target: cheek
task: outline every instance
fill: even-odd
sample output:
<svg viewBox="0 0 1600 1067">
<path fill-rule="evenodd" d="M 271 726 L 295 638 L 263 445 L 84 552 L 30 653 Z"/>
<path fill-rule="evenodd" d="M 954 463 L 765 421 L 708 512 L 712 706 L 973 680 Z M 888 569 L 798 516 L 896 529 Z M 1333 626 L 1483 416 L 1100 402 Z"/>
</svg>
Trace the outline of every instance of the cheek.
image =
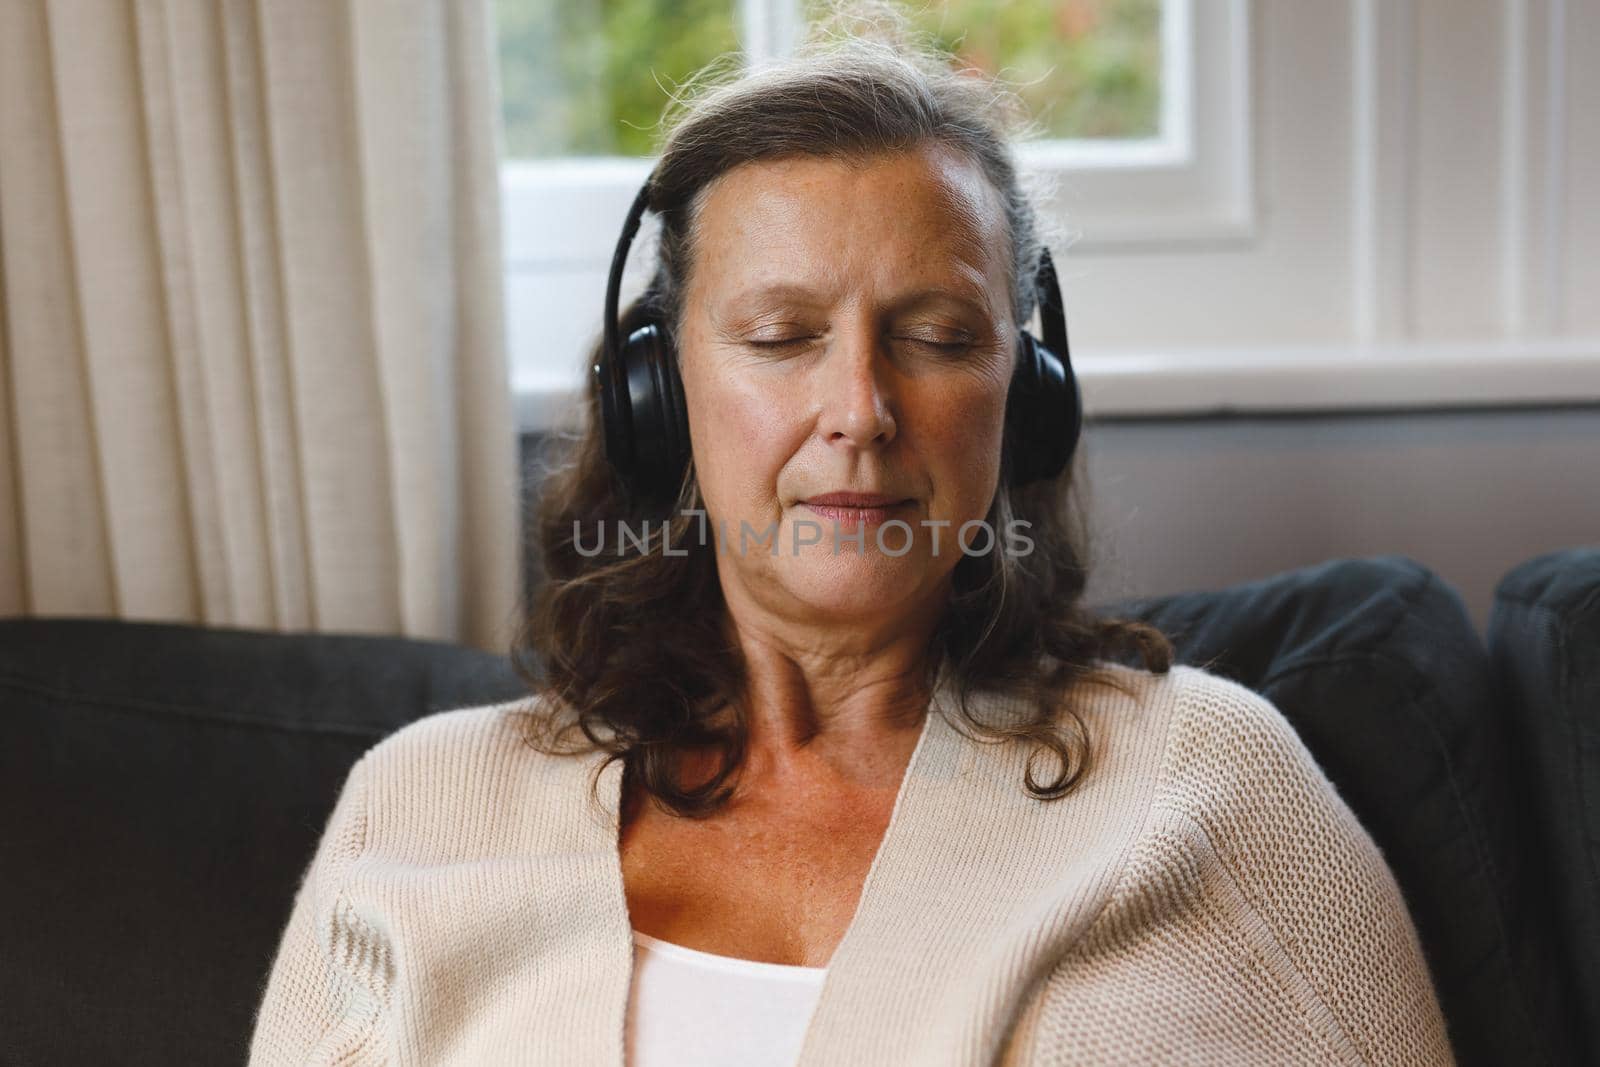
<svg viewBox="0 0 1600 1067">
<path fill-rule="evenodd" d="M 943 486 L 938 492 L 951 508 L 972 517 L 983 517 L 997 485 L 1003 435 L 1005 395 L 991 382 L 968 379 L 948 391 L 928 412 L 921 437 L 929 445 L 928 463 L 937 463 Z"/>
<path fill-rule="evenodd" d="M 771 487 L 783 459 L 783 437 L 786 414 L 783 395 L 726 372 L 684 384 L 696 469 L 705 501 L 715 510 L 741 511 L 741 503 L 771 495 Z"/>
</svg>

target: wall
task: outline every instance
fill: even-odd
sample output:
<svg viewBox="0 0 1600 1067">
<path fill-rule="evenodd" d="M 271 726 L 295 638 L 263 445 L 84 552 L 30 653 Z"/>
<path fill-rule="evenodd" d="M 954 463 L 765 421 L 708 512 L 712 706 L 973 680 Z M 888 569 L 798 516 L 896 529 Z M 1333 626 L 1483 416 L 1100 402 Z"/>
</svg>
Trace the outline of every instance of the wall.
<svg viewBox="0 0 1600 1067">
<path fill-rule="evenodd" d="M 1433 569 L 1460 592 L 1480 632 L 1485 628 L 1496 582 L 1512 566 L 1542 552 L 1582 544 L 1600 545 L 1600 410 L 1594 407 L 1101 422 L 1090 426 L 1085 435 L 1098 566 L 1088 588 L 1090 602 L 1224 586 L 1335 557 L 1403 554 Z"/>
</svg>

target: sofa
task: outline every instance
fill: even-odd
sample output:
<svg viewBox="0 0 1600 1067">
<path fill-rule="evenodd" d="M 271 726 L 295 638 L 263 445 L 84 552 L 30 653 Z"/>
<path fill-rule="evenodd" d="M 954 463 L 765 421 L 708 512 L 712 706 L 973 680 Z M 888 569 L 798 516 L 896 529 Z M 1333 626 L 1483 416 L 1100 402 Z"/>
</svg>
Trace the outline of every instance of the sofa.
<svg viewBox="0 0 1600 1067">
<path fill-rule="evenodd" d="M 408 722 L 436 711 L 518 698 L 528 690 L 504 657 L 436 642 L 352 635 L 286 634 L 111 619 L 0 619 L 0 968 L 0 1064 L 223 1064 L 244 1062 L 252 1021 L 293 897 L 350 765 L 371 745 Z M 1476 632 L 1457 593 L 1421 563 L 1399 556 L 1334 560 L 1226 588 L 1097 605 L 1102 612 L 1149 620 L 1172 637 L 1180 658 L 1255 688 L 1285 713 L 1390 861 L 1417 926 L 1461 1064 L 1600 1064 L 1600 547 L 1530 559 L 1501 581 L 1486 639 Z"/>
</svg>

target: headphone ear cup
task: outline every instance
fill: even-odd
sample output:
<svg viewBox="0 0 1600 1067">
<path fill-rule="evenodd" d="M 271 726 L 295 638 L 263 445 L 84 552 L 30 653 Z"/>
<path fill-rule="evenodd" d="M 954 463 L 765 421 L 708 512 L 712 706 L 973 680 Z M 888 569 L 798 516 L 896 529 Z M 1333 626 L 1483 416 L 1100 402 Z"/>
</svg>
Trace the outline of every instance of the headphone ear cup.
<svg viewBox="0 0 1600 1067">
<path fill-rule="evenodd" d="M 605 353 L 591 368 L 598 401 L 598 411 L 604 454 L 607 462 L 619 482 L 631 491 L 634 480 L 635 468 L 631 402 L 627 394 L 627 357 L 625 351 L 616 357 L 622 368 L 620 388 L 612 375 L 611 356 Z"/>
<path fill-rule="evenodd" d="M 689 455 L 688 423 L 673 343 L 661 323 L 649 322 L 633 330 L 622 347 L 622 377 L 628 394 L 605 413 L 607 419 L 620 414 L 615 432 L 608 420 L 606 436 L 609 460 L 612 443 L 615 438 L 622 462 L 613 464 L 631 495 L 650 504 L 669 505 L 676 496 Z"/>
<path fill-rule="evenodd" d="M 658 408 L 656 418 L 660 428 L 659 447 L 651 477 L 651 495 L 669 507 L 676 498 L 691 454 L 689 428 L 675 342 L 664 326 L 657 326 L 655 342 L 649 354 L 655 398 Z"/>
<path fill-rule="evenodd" d="M 1027 331 L 1022 331 L 1018 340 L 1017 363 L 1008 394 L 1005 419 L 1005 437 L 1011 463 L 1009 485 L 1020 486 L 1057 477 L 1069 465 L 1081 432 L 1082 408 L 1077 380 L 1060 359 Z"/>
<path fill-rule="evenodd" d="M 681 484 L 684 473 L 692 458 L 692 439 L 675 341 L 669 336 L 666 340 L 663 363 L 667 390 L 670 433 L 665 452 L 671 489 L 675 494 Z"/>
</svg>

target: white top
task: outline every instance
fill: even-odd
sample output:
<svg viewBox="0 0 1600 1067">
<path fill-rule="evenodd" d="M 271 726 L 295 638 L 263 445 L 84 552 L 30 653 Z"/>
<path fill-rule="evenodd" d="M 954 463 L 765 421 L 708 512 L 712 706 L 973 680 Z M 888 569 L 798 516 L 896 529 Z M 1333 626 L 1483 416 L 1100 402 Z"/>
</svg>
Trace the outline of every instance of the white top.
<svg viewBox="0 0 1600 1067">
<path fill-rule="evenodd" d="M 793 1067 L 828 969 L 753 961 L 708 953 L 658 939 L 634 930 L 635 974 L 630 991 L 626 1033 L 628 1067 Z"/>
</svg>

